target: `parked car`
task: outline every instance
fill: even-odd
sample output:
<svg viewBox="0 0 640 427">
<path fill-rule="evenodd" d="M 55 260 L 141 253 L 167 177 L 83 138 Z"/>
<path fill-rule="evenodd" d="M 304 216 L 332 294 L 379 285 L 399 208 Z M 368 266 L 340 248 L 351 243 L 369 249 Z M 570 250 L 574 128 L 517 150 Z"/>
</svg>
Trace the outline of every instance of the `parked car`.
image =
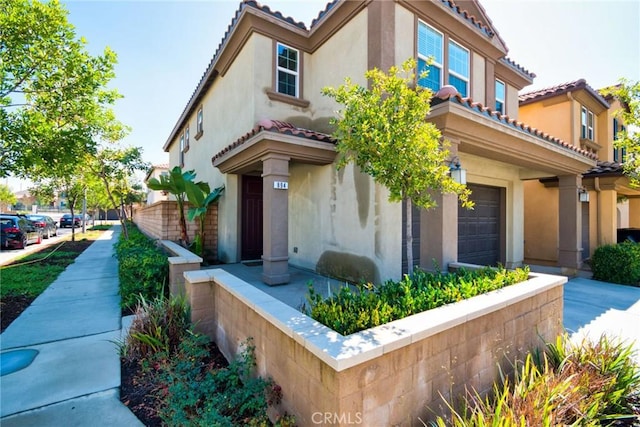
<svg viewBox="0 0 640 427">
<path fill-rule="evenodd" d="M 17 249 L 25 248 L 29 244 L 34 243 L 38 244 L 42 242 L 42 230 L 37 227 L 34 223 L 24 216 L 12 215 L 0 215 L 0 246 L 4 249 L 12 248 Z"/>
<path fill-rule="evenodd" d="M 71 218 L 72 218 L 71 214 L 65 214 L 61 217 L 60 222 L 60 228 L 72 227 L 81 227 L 83 223 L 83 219 L 82 215 L 78 214 L 74 215 L 73 220 L 73 222 Z"/>
<path fill-rule="evenodd" d="M 27 215 L 27 218 L 33 222 L 36 226 L 42 229 L 44 239 L 48 239 L 52 236 L 57 236 L 57 224 L 51 217 L 44 215 Z"/>
</svg>

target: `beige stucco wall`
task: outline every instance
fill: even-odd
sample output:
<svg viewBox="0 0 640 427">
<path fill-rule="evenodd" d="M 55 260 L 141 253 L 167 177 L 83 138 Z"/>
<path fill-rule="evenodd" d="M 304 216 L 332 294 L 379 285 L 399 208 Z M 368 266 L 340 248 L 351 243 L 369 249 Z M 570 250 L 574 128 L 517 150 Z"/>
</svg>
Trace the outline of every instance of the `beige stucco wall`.
<svg viewBox="0 0 640 427">
<path fill-rule="evenodd" d="M 524 181 L 525 195 L 524 237 L 525 261 L 532 263 L 553 263 L 557 262 L 558 244 L 558 215 L 559 209 L 557 188 L 546 188 L 538 180 Z"/>
<path fill-rule="evenodd" d="M 495 107 L 495 103 L 486 103 L 485 96 L 486 98 L 486 87 L 485 68 L 486 66 L 484 57 L 475 52 L 472 51 L 472 56 L 471 63 L 472 67 L 471 84 L 471 96 L 474 101 L 481 102 L 493 110 Z"/>
<path fill-rule="evenodd" d="M 524 224 L 521 219 L 524 213 L 524 192 L 523 183 L 520 178 L 520 169 L 507 164 L 459 152 L 460 162 L 467 171 L 467 183 L 478 184 L 506 188 L 506 251 L 505 256 L 506 266 L 510 267 L 522 265 L 524 258 Z"/>
<path fill-rule="evenodd" d="M 336 87 L 344 83 L 344 78 L 349 77 L 354 83 L 366 86 L 366 80 L 364 76 L 367 69 L 368 54 L 367 31 L 368 25 L 366 8 L 342 28 L 321 46 L 311 55 L 305 55 L 305 67 L 310 71 L 305 73 L 304 82 L 304 89 L 305 97 L 311 102 L 310 111 L 314 130 L 325 131 L 330 131 L 329 118 L 335 116 L 339 106 L 334 100 L 321 94 L 322 89 L 327 86 Z"/>
<path fill-rule="evenodd" d="M 415 41 L 415 36 L 416 32 L 415 25 L 415 19 L 414 14 L 399 4 L 396 4 L 395 9 L 395 59 L 396 63 L 400 63 L 409 58 L 413 58 L 416 54 Z M 411 34 L 413 37 L 407 37 L 406 34 Z"/>
<path fill-rule="evenodd" d="M 318 261 L 324 256 L 338 263 L 340 259 L 353 263 L 362 262 L 369 264 L 366 260 L 356 257 L 365 257 L 377 266 L 377 279 L 384 280 L 391 278 L 398 279 L 401 275 L 401 228 L 402 218 L 401 203 L 388 203 L 388 191 L 373 182 L 369 177 L 361 173 L 351 164 L 341 171 L 337 171 L 334 165 L 320 166 L 293 164 L 290 168 L 289 191 L 289 255 L 291 264 L 315 270 Z"/>
<path fill-rule="evenodd" d="M 521 111 L 519 107 L 518 90 L 514 87 L 505 82 L 506 88 L 506 111 L 507 115 L 511 118 L 516 119 L 523 121 L 528 124 L 521 116 Z M 496 105 L 489 105 L 493 109 Z"/>
<path fill-rule="evenodd" d="M 571 144 L 572 138 L 571 127 L 569 126 L 571 114 L 571 102 L 567 101 L 557 103 L 544 107 L 542 102 L 528 104 L 520 107 L 519 112 L 519 120 L 529 125 L 541 130 L 565 141 Z M 579 104 L 578 111 L 574 111 L 574 115 L 578 114 L 579 121 Z"/>
</svg>

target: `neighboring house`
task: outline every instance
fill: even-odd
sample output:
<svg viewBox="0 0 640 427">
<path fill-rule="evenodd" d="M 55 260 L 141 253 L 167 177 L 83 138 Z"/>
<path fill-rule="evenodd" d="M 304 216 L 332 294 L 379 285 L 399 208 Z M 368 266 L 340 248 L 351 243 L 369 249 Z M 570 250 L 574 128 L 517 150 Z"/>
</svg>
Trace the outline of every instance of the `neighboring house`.
<svg viewBox="0 0 640 427">
<path fill-rule="evenodd" d="M 160 179 L 160 175 L 168 175 L 169 168 L 169 164 L 159 164 L 157 165 L 153 165 L 146 175 L 144 179 L 145 184 L 152 178 Z M 167 194 L 161 191 L 153 190 L 147 188 L 147 199 L 146 204 L 149 205 L 153 204 L 159 201 L 167 200 Z"/>
<path fill-rule="evenodd" d="M 583 78 L 576 81 L 538 90 L 520 95 L 520 118 L 533 126 L 549 131 L 574 147 L 586 150 L 598 157 L 597 165 L 583 171 L 580 213 L 576 227 L 580 229 L 581 237 L 578 247 L 582 249 L 582 259 L 589 259 L 596 247 L 617 241 L 617 228 L 633 226 L 631 218 L 635 218 L 636 227 L 640 226 L 640 191 L 629 187 L 629 179 L 622 174 L 623 153 L 613 147 L 614 138 L 624 125 L 614 114 L 621 106 L 619 102 L 611 97 L 606 98 L 589 86 Z M 558 249 L 563 238 L 563 232 L 557 212 L 557 207 L 561 202 L 558 176 L 529 181 L 525 185 L 525 263 L 555 265 L 558 261 Z M 628 198 L 628 202 L 620 203 L 623 198 Z"/>
<path fill-rule="evenodd" d="M 416 264 L 431 270 L 435 264 L 444 269 L 451 261 L 518 266 L 524 262 L 525 181 L 560 176 L 560 202 L 553 210 L 564 230 L 559 261 L 566 268 L 577 269 L 581 262 L 578 189 L 582 188 L 581 173 L 597 165 L 591 150 L 573 146 L 518 122 L 518 91 L 533 82 L 534 75 L 507 58 L 506 46 L 478 1 L 411 1 L 332 1 L 308 27 L 252 1 L 242 2 L 223 39 L 163 147 L 170 156 L 170 165 L 193 169 L 213 187 L 227 186 L 218 208 L 218 252 L 220 261 L 229 263 L 263 258 L 263 280 L 271 285 L 289 281 L 288 264 L 336 276 L 377 281 L 402 276 L 403 268 L 403 204 L 388 202 L 388 191 L 351 165 L 340 171 L 335 169 L 335 143 L 329 121 L 339 107 L 331 98 L 321 96 L 322 87 L 342 85 L 345 76 L 364 86 L 364 71 L 376 67 L 385 70 L 415 56 L 423 69 L 427 57 L 435 57 L 429 77 L 417 82 L 438 92 L 430 117 L 450 142 L 451 164 L 460 162 L 477 206 L 472 211 L 460 209 L 454 195 L 438 196 L 439 208 L 414 214 L 414 257 Z"/>
</svg>

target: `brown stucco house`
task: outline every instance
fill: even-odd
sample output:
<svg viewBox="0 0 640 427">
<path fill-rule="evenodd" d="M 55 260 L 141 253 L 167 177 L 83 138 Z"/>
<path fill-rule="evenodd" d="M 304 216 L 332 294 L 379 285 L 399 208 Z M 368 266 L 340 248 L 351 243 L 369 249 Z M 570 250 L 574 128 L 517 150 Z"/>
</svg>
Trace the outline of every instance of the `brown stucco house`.
<svg viewBox="0 0 640 427">
<path fill-rule="evenodd" d="M 597 166 L 594 150 L 563 141 L 520 121 L 518 91 L 531 84 L 536 76 L 507 57 L 508 48 L 478 1 L 351 1 L 337 0 L 330 2 L 309 27 L 253 1 L 243 1 L 162 149 L 169 153 L 170 165 L 196 170 L 199 179 L 208 181 L 212 188 L 225 184 L 226 190 L 218 206 L 217 251 L 219 260 L 226 263 L 263 259 L 263 280 L 272 285 L 289 281 L 289 264 L 335 276 L 376 281 L 400 277 L 407 268 L 403 263 L 403 225 L 405 214 L 401 203 L 389 203 L 387 191 L 351 165 L 339 172 L 335 165 L 335 145 L 329 120 L 340 106 L 320 93 L 323 87 L 341 85 L 346 77 L 364 86 L 364 72 L 374 67 L 386 70 L 413 56 L 423 69 L 429 56 L 435 57 L 428 77 L 417 82 L 437 92 L 430 117 L 451 144 L 451 162 L 461 164 L 476 207 L 471 211 L 460 209 L 455 195 L 439 196 L 437 209 L 414 213 L 414 263 L 431 270 L 436 262 L 442 269 L 452 262 L 517 266 L 525 261 L 525 183 L 558 177 L 558 202 L 551 208 L 564 237 L 557 246 L 559 266 L 576 269 L 582 261 L 581 226 L 582 205 L 579 200 L 583 172 Z"/>
<path fill-rule="evenodd" d="M 622 163 L 626 154 L 613 145 L 617 134 L 625 125 L 616 113 L 623 107 L 618 100 L 611 96 L 603 96 L 600 91 L 594 89 L 583 79 L 521 94 L 520 98 L 520 117 L 534 126 L 547 130 L 560 137 L 572 146 L 583 149 L 597 156 L 597 164 L 583 172 L 580 202 L 580 226 L 581 234 L 579 245 L 582 249 L 582 259 L 588 259 L 597 247 L 617 242 L 617 229 L 633 227 L 640 227 L 640 189 L 631 187 L 628 179 L 623 173 Z M 552 265 L 558 264 L 558 247 L 564 236 L 556 211 L 559 201 L 559 177 L 546 177 L 525 183 L 525 263 Z"/>
</svg>

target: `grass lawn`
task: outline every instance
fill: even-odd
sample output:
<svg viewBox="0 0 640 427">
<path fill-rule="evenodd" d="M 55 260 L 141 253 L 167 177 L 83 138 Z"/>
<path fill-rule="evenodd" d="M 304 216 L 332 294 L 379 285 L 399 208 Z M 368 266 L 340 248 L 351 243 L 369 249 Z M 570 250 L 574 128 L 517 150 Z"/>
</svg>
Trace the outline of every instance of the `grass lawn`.
<svg viewBox="0 0 640 427">
<path fill-rule="evenodd" d="M 31 302 L 49 286 L 67 266 L 74 262 L 75 258 L 78 256 L 103 234 L 104 230 L 89 230 L 85 233 L 75 233 L 76 242 L 72 242 L 70 236 L 64 240 L 18 259 L 9 264 L 0 268 L 0 309 L 1 327 L 2 331 L 29 306 Z"/>
</svg>

